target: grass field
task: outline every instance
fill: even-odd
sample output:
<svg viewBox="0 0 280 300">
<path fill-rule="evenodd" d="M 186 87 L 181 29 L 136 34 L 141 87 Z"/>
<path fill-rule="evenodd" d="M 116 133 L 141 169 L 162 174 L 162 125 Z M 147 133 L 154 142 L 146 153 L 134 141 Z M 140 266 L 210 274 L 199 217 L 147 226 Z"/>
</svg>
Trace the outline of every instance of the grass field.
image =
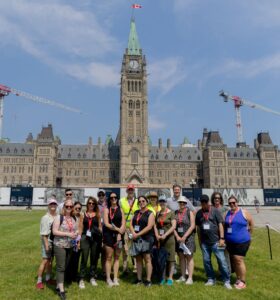
<svg viewBox="0 0 280 300">
<path fill-rule="evenodd" d="M 150 288 L 132 285 L 134 278 L 133 276 L 121 280 L 121 286 L 109 289 L 103 281 L 98 280 L 98 287 L 91 287 L 87 281 L 85 290 L 80 290 L 76 284 L 66 287 L 67 291 L 67 299 L 172 299 L 209 299 L 280 299 L 279 285 L 280 273 L 280 235 L 275 232 L 271 232 L 273 256 L 273 260 L 270 259 L 267 234 L 266 229 L 256 229 L 253 236 L 252 244 L 246 259 L 247 269 L 247 289 L 240 291 L 234 289 L 229 291 L 224 288 L 220 282 L 215 287 L 205 287 L 204 283 L 206 279 L 202 264 L 200 248 L 195 255 L 195 265 L 194 286 L 188 286 L 176 283 L 171 287 L 154 285 Z M 41 291 L 35 289 L 37 269 L 41 260 L 40 251 L 39 223 L 44 211 L 34 211 L 30 212 L 22 211 L 3 211 L 0 211 L 0 227 L 1 231 L 0 240 L 0 300 L 27 299 L 59 299 L 54 290 L 48 287 Z M 233 275 L 232 281 L 236 279 Z"/>
</svg>

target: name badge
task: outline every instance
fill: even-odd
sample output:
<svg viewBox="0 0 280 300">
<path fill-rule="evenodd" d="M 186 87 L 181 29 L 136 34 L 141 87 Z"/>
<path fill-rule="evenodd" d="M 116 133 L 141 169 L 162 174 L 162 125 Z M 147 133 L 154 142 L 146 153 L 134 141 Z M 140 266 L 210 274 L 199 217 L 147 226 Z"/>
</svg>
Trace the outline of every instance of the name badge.
<svg viewBox="0 0 280 300">
<path fill-rule="evenodd" d="M 164 235 L 164 229 L 159 229 L 159 235 Z"/>
<path fill-rule="evenodd" d="M 140 226 L 139 225 L 135 225 L 134 227 L 134 231 L 137 232 L 141 231 L 140 230 Z"/>
<path fill-rule="evenodd" d="M 104 222 L 102 217 L 101 220 L 102 225 Z"/>
<path fill-rule="evenodd" d="M 178 227 L 177 232 L 179 233 L 183 233 L 183 227 Z"/>
<path fill-rule="evenodd" d="M 91 231 L 89 230 L 87 230 L 86 235 L 87 237 L 91 237 Z"/>
<path fill-rule="evenodd" d="M 203 223 L 203 229 L 206 230 L 210 230 L 210 224 L 209 223 L 205 223 L 204 225 Z"/>
<path fill-rule="evenodd" d="M 232 228 L 230 227 L 228 228 L 227 229 L 227 233 L 231 234 L 232 232 Z"/>
</svg>

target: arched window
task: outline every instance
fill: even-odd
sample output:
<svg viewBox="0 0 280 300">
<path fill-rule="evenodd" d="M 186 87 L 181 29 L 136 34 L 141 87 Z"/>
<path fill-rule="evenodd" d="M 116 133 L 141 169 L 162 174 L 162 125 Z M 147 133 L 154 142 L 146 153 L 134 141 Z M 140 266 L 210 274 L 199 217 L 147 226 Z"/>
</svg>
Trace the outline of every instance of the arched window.
<svg viewBox="0 0 280 300">
<path fill-rule="evenodd" d="M 133 101 L 131 100 L 129 100 L 129 105 L 128 103 L 129 109 L 133 109 Z"/>
<path fill-rule="evenodd" d="M 139 92 L 143 91 L 142 90 L 142 83 L 143 82 L 139 81 Z"/>
<path fill-rule="evenodd" d="M 41 184 L 41 176 L 38 176 L 38 184 Z"/>
<path fill-rule="evenodd" d="M 138 151 L 134 149 L 134 150 L 131 151 L 131 163 L 134 164 L 138 164 Z"/>
<path fill-rule="evenodd" d="M 140 101 L 138 99 L 136 102 L 136 109 L 140 109 Z"/>
</svg>

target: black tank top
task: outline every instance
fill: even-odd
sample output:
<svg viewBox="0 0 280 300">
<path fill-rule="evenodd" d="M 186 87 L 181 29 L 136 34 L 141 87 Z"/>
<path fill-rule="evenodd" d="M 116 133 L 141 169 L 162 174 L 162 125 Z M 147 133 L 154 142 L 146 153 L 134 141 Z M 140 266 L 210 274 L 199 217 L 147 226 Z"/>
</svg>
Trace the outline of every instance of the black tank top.
<svg viewBox="0 0 280 300">
<path fill-rule="evenodd" d="M 141 215 L 141 213 L 140 210 L 135 211 L 132 222 L 133 227 L 136 225 L 140 226 L 139 228 L 139 232 L 145 228 L 148 224 L 148 220 L 151 213 L 153 213 L 148 209 Z M 144 235 L 141 236 L 142 239 L 146 239 L 152 237 L 153 235 L 153 227 L 151 230 Z M 139 218 L 138 222 L 137 224 L 137 220 Z M 139 216 L 139 212 L 140 214 Z"/>
<path fill-rule="evenodd" d="M 113 210 L 112 206 L 109 210 L 108 208 L 109 213 L 108 211 L 108 220 L 110 224 L 114 224 L 116 227 L 120 228 L 122 224 L 122 215 L 120 207 L 114 208 Z M 111 214 L 110 212 L 111 210 Z M 112 220 L 111 218 L 112 216 Z"/>
<path fill-rule="evenodd" d="M 89 218 L 89 217 L 86 212 L 84 215 L 83 222 L 83 232 L 81 233 L 86 234 L 87 230 L 91 230 L 93 227 L 97 227 L 97 229 L 99 225 L 98 223 L 98 219 L 96 215 L 92 218 Z M 91 228 L 89 228 L 89 219 L 92 219 Z"/>
</svg>

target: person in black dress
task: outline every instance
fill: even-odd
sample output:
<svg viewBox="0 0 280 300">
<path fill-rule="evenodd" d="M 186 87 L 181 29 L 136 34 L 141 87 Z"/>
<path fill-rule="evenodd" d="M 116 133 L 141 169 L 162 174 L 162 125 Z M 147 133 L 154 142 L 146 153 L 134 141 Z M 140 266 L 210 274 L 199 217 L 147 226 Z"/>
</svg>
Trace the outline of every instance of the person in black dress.
<svg viewBox="0 0 280 300">
<path fill-rule="evenodd" d="M 108 207 L 104 208 L 104 214 L 103 237 L 103 242 L 105 250 L 105 260 L 106 280 L 109 287 L 115 286 L 119 286 L 118 276 L 119 266 L 119 258 L 121 251 L 123 247 L 123 235 L 125 231 L 125 218 L 123 212 L 118 204 L 118 199 L 116 194 L 112 192 L 109 197 Z M 114 253 L 114 259 L 113 268 L 114 278 L 112 282 L 111 278 L 112 259 Z"/>
<path fill-rule="evenodd" d="M 151 258 L 151 254 L 154 241 L 153 227 L 155 222 L 155 218 L 153 212 L 147 208 L 148 202 L 147 198 L 144 196 L 140 196 L 138 199 L 140 210 L 136 210 L 130 224 L 130 229 L 132 236 L 133 242 L 130 251 L 131 256 L 136 257 L 137 280 L 135 284 L 142 284 L 142 280 L 143 258 L 145 262 L 147 279 L 145 283 L 146 286 L 151 286 L 152 265 Z"/>
</svg>

